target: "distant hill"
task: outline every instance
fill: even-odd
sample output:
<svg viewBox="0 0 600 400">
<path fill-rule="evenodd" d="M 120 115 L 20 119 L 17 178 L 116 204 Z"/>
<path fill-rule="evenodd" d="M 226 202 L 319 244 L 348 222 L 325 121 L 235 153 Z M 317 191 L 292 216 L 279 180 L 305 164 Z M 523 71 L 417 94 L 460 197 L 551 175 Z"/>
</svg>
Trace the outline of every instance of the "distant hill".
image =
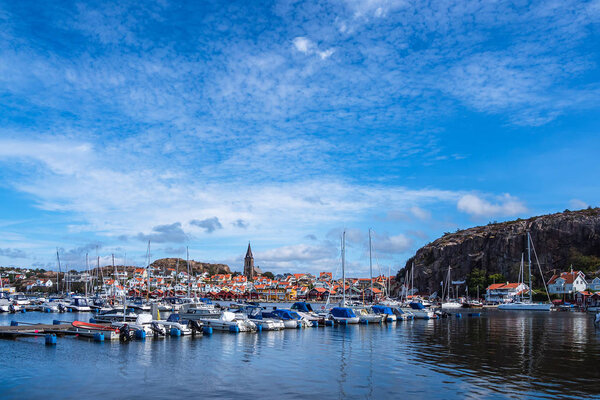
<svg viewBox="0 0 600 400">
<path fill-rule="evenodd" d="M 193 259 L 189 261 L 191 271 L 194 274 L 207 272 L 211 275 L 218 274 L 230 274 L 231 272 L 230 267 L 225 264 L 214 264 L 194 261 Z M 179 271 L 186 271 L 187 266 L 186 264 L 186 260 L 174 258 L 162 258 L 154 261 L 151 266 L 158 269 L 177 268 L 177 260 L 179 260 Z"/>
<path fill-rule="evenodd" d="M 569 270 L 572 264 L 574 270 L 582 270 L 588 278 L 600 275 L 600 208 L 589 208 L 581 211 L 569 211 L 506 222 L 489 224 L 449 233 L 419 249 L 407 262 L 405 268 L 398 273 L 398 279 L 402 280 L 414 263 L 415 267 L 414 280 L 416 288 L 432 292 L 440 289 L 440 282 L 445 278 L 448 266 L 452 266 L 452 280 L 468 279 L 473 270 L 483 271 L 487 277 L 498 274 L 511 281 L 517 281 L 521 256 L 523 252 L 527 261 L 527 249 L 526 232 L 530 232 L 546 281 L 554 271 Z"/>
</svg>

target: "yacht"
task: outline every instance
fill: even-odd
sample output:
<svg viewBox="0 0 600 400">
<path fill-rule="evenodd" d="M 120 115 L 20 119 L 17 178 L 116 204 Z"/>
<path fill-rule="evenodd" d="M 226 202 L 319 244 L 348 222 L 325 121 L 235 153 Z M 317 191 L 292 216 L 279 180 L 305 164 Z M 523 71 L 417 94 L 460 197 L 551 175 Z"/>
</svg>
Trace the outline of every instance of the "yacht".
<svg viewBox="0 0 600 400">
<path fill-rule="evenodd" d="M 331 319 L 338 323 L 345 324 L 356 324 L 360 322 L 360 318 L 356 315 L 352 309 L 347 307 L 335 307 L 330 310 L 329 314 Z"/>
<path fill-rule="evenodd" d="M 291 310 L 279 309 L 275 309 L 267 313 L 266 311 L 262 312 L 262 318 L 270 318 L 282 321 L 286 329 L 295 329 L 303 327 L 310 326 L 309 322 L 304 320 L 297 312 Z"/>
<path fill-rule="evenodd" d="M 76 312 L 90 312 L 91 310 L 90 303 L 87 298 L 83 297 L 75 296 L 76 297 L 72 297 L 68 307 L 69 308 Z"/>
<path fill-rule="evenodd" d="M 397 321 L 397 315 L 396 315 L 391 307 L 382 305 L 375 305 L 371 307 L 371 309 L 374 313 L 382 316 L 383 321 L 388 322 L 393 322 Z"/>
<path fill-rule="evenodd" d="M 257 331 L 257 325 L 248 319 L 240 316 L 236 316 L 236 314 L 228 311 L 223 311 L 218 318 L 197 318 L 196 320 L 202 322 L 204 326 L 210 327 L 219 331 L 240 332 Z"/>
<path fill-rule="evenodd" d="M 262 330 L 280 330 L 285 329 L 285 325 L 282 319 L 274 318 L 263 317 L 263 308 L 258 306 L 248 305 L 236 305 L 236 307 L 229 310 L 235 313 L 243 315 L 258 326 Z"/>
</svg>

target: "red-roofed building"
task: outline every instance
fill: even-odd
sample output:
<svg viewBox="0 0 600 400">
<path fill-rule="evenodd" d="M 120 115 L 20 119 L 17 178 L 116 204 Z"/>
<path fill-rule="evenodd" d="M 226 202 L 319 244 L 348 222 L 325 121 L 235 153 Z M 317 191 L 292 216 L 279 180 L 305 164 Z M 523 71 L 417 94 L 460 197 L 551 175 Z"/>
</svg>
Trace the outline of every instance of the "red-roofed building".
<svg viewBox="0 0 600 400">
<path fill-rule="evenodd" d="M 548 292 L 551 294 L 569 294 L 586 290 L 587 288 L 587 284 L 584 273 L 580 271 L 572 271 L 570 272 L 563 272 L 559 275 L 552 276 L 548 283 Z"/>
<path fill-rule="evenodd" d="M 518 298 L 519 296 L 524 295 L 529 292 L 529 287 L 523 283 L 511 283 L 507 282 L 505 283 L 498 283 L 490 285 L 486 290 L 486 301 L 496 303 L 503 303 L 510 302 Z"/>
</svg>

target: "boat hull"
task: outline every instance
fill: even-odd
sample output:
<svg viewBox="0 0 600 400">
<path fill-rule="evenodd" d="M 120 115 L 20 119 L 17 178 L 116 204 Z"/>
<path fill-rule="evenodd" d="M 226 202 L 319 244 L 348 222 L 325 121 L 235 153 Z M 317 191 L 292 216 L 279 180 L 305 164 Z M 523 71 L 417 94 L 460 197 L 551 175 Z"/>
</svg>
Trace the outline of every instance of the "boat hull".
<svg viewBox="0 0 600 400">
<path fill-rule="evenodd" d="M 549 311 L 553 308 L 552 304 L 536 303 L 509 303 L 507 304 L 502 304 L 498 306 L 498 310 L 521 311 Z"/>
</svg>

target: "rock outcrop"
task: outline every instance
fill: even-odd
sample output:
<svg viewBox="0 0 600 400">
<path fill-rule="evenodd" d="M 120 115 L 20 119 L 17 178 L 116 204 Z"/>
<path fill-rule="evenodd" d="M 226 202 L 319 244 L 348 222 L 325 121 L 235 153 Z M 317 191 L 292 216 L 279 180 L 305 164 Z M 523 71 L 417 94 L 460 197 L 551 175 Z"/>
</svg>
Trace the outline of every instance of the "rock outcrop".
<svg viewBox="0 0 600 400">
<path fill-rule="evenodd" d="M 218 274 L 229 274 L 232 272 L 227 264 L 214 264 L 195 261 L 191 260 L 189 261 L 191 272 L 195 274 L 207 272 L 211 275 Z M 154 261 L 151 266 L 160 270 L 171 268 L 176 268 L 178 258 L 162 258 Z M 179 259 L 179 271 L 186 271 L 187 267 L 186 260 L 182 259 Z"/>
<path fill-rule="evenodd" d="M 489 275 L 498 273 L 513 281 L 517 280 L 521 256 L 524 252 L 527 261 L 527 246 L 526 233 L 530 232 L 537 256 L 546 280 L 552 275 L 553 271 L 567 270 L 571 267 L 585 271 L 588 278 L 599 274 L 600 264 L 600 208 L 590 208 L 579 211 L 568 211 L 521 220 L 490 224 L 446 234 L 418 250 L 415 255 L 407 261 L 406 267 L 399 272 L 398 277 L 401 281 L 414 263 L 414 286 L 423 291 L 433 292 L 439 289 L 440 283 L 446 275 L 448 266 L 452 266 L 452 280 L 464 280 L 473 269 L 481 269 Z M 532 249 L 532 258 L 535 264 L 535 257 Z"/>
</svg>

